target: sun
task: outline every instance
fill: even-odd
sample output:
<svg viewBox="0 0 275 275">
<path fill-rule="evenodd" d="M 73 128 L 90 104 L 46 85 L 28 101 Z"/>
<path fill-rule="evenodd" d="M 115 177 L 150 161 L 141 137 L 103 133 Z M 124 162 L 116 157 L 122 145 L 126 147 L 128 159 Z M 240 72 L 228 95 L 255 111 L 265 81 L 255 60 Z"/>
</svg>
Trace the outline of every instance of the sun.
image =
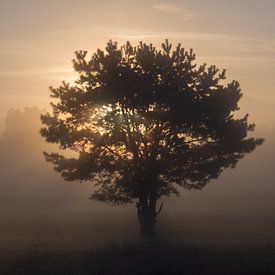
<svg viewBox="0 0 275 275">
<path fill-rule="evenodd" d="M 71 85 L 75 85 L 76 83 L 77 78 L 78 80 L 78 76 L 74 74 L 70 74 L 72 75 L 67 75 L 64 79 L 65 82 L 70 84 Z"/>
</svg>

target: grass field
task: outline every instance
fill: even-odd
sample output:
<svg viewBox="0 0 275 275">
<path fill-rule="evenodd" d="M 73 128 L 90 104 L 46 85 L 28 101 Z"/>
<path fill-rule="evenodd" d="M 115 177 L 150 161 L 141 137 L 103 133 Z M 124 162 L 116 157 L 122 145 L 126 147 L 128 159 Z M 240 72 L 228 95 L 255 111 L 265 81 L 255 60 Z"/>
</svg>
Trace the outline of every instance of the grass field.
<svg viewBox="0 0 275 275">
<path fill-rule="evenodd" d="M 42 247 L 38 247 L 26 250 L 26 249 L 9 250 L 1 251 L 0 259 L 0 274 L 91 274 L 275 274 L 275 247 L 269 247 L 199 247 L 183 244 L 168 243 L 159 239 L 155 239 L 121 245 L 118 245 L 114 243 L 108 246 L 94 249 L 86 247 L 85 248 L 61 249 L 48 250 Z"/>
</svg>

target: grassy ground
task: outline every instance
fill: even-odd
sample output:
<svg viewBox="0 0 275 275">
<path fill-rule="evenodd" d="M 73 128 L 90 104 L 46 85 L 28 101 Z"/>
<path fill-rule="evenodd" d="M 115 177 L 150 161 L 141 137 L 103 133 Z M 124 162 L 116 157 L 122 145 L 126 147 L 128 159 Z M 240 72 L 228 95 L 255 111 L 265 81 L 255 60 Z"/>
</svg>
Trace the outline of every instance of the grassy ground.
<svg viewBox="0 0 275 275">
<path fill-rule="evenodd" d="M 269 247 L 254 248 L 252 247 L 209 247 L 197 247 L 188 245 L 167 243 L 159 240 L 148 240 L 141 243 L 134 243 L 122 246 L 114 244 L 104 248 L 91 249 L 87 248 L 68 250 L 61 250 L 55 249 L 49 250 L 41 248 L 27 250 L 7 251 L 1 251 L 0 260 L 0 274 L 42 274 L 56 274 L 60 275 L 65 274 L 125 274 L 275 274 L 275 248 Z"/>
</svg>

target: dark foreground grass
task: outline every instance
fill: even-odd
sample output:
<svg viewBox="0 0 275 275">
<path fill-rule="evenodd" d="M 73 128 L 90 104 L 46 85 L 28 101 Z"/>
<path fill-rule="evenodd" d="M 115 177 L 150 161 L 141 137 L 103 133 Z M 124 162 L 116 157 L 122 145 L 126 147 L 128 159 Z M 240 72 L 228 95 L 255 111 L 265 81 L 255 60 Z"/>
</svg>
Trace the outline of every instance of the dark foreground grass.
<svg viewBox="0 0 275 275">
<path fill-rule="evenodd" d="M 49 251 L 45 249 L 39 248 L 28 251 L 2 251 L 0 262 L 0 274 L 37 274 L 41 275 L 48 274 L 84 274 L 169 274 L 275 274 L 275 249 L 271 247 L 259 248 L 248 247 L 220 248 L 195 247 L 190 245 L 165 243 L 155 240 L 121 246 L 113 244 L 106 248 L 90 249 L 59 250 L 57 249 Z"/>
</svg>

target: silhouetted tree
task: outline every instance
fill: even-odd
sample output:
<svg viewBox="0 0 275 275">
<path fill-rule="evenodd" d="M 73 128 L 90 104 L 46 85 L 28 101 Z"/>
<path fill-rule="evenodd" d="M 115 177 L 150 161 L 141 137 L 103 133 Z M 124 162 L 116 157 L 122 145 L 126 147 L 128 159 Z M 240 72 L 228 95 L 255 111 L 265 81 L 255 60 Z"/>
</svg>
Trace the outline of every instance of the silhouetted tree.
<svg viewBox="0 0 275 275">
<path fill-rule="evenodd" d="M 45 127 L 40 130 L 47 141 L 59 144 L 61 149 L 70 149 L 77 152 L 77 157 L 67 158 L 57 153 L 45 154 L 47 161 L 51 161 L 66 180 L 91 180 L 97 188 L 90 198 L 115 204 L 128 203 L 137 199 L 138 216 L 143 232 L 152 232 L 158 212 L 156 208 L 157 199 L 164 195 L 178 194 L 177 185 L 190 189 L 201 189 L 212 179 L 217 177 L 226 167 L 233 167 L 245 154 L 253 151 L 255 146 L 262 143 L 262 139 L 248 138 L 246 134 L 254 129 L 254 124 L 248 124 L 247 117 L 236 118 L 235 113 L 238 109 L 238 102 L 242 95 L 238 82 L 234 81 L 226 85 L 222 83 L 225 78 L 225 70 L 219 71 L 216 66 L 194 65 L 195 55 L 192 50 L 186 51 L 180 44 L 173 50 L 167 39 L 160 50 L 141 42 L 135 48 L 128 42 L 120 48 L 115 42 L 108 42 L 105 51 L 99 50 L 88 60 L 86 51 L 78 51 L 73 61 L 74 67 L 79 76 L 73 87 L 65 82 L 58 88 L 50 88 L 52 97 L 57 100 L 51 104 L 53 113 L 40 116 Z"/>
</svg>

